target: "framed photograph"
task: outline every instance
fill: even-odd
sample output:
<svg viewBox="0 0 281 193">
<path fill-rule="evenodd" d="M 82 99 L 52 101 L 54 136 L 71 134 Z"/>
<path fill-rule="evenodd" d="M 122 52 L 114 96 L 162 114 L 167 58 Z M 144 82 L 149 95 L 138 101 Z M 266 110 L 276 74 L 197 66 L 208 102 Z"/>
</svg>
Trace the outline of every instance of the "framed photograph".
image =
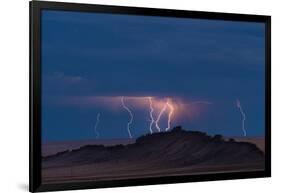
<svg viewBox="0 0 281 193">
<path fill-rule="evenodd" d="M 31 1 L 30 6 L 30 192 L 157 184 L 265 177 L 270 177 L 271 173 L 271 57 L 270 16 L 145 8 L 50 2 Z"/>
</svg>

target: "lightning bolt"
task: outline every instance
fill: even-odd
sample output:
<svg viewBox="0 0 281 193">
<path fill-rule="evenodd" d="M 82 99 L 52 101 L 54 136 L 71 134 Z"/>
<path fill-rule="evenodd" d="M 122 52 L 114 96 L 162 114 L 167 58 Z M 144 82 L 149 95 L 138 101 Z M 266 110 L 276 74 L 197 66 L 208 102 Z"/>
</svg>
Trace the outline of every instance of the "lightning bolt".
<svg viewBox="0 0 281 193">
<path fill-rule="evenodd" d="M 131 125 L 133 121 L 133 117 L 134 118 L 132 113 L 130 109 L 125 105 L 124 101 L 124 97 L 121 97 L 121 102 L 124 109 L 129 113 L 130 117 L 130 119 L 128 123 L 127 124 L 127 130 L 130 138 L 132 138 L 131 132 L 130 129 L 130 125 Z"/>
<path fill-rule="evenodd" d="M 239 110 L 242 116 L 242 127 L 243 135 L 246 136 L 247 136 L 246 130 L 245 129 L 245 125 L 246 115 L 243 110 L 243 109 L 239 100 L 237 99 L 236 103 L 237 107 Z"/>
<path fill-rule="evenodd" d="M 152 102 L 152 98 L 150 97 L 148 97 L 149 101 L 150 109 L 150 122 L 151 120 L 150 125 L 150 129 L 149 127 L 150 130 L 151 135 L 153 132 L 152 127 L 155 122 L 155 120 L 153 116 L 154 108 L 153 110 Z"/>
<path fill-rule="evenodd" d="M 100 135 L 99 134 L 98 130 L 97 129 L 100 119 L 100 113 L 98 113 L 96 117 L 96 122 L 94 128 L 96 135 L 96 139 L 98 139 Z"/>
<path fill-rule="evenodd" d="M 166 104 L 170 110 L 168 116 L 168 124 L 166 125 L 168 125 L 166 129 L 164 130 L 167 131 L 170 129 L 171 125 L 171 118 L 173 114 L 174 110 L 174 106 L 173 108 L 172 104 L 169 103 L 169 101 L 168 99 Z"/>
<path fill-rule="evenodd" d="M 161 132 L 161 128 L 160 128 L 158 123 L 159 123 L 160 120 L 162 115 L 165 111 L 167 107 L 167 103 L 166 103 L 161 110 L 155 122 L 155 125 L 159 132 Z"/>
</svg>

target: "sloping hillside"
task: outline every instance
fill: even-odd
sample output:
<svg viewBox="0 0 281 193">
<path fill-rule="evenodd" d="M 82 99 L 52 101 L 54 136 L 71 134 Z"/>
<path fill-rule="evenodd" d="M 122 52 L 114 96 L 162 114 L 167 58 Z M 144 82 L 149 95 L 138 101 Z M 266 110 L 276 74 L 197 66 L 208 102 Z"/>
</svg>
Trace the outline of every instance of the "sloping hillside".
<svg viewBox="0 0 281 193">
<path fill-rule="evenodd" d="M 253 144 L 245 142 L 238 142 L 230 140 L 225 141 L 221 135 L 209 136 L 202 132 L 186 131 L 178 127 L 168 132 L 150 134 L 137 138 L 135 143 L 126 145 L 105 146 L 101 145 L 88 145 L 75 150 L 62 152 L 49 156 L 43 158 L 43 169 L 65 167 L 72 167 L 84 165 L 93 165 L 102 167 L 102 165 L 110 166 L 123 165 L 128 165 L 127 169 L 132 166 L 135 168 L 144 169 L 153 168 L 151 169 L 177 168 L 191 166 L 202 166 L 221 165 L 246 164 L 253 163 L 263 165 L 264 163 L 264 156 L 262 151 L 260 150 Z"/>
</svg>

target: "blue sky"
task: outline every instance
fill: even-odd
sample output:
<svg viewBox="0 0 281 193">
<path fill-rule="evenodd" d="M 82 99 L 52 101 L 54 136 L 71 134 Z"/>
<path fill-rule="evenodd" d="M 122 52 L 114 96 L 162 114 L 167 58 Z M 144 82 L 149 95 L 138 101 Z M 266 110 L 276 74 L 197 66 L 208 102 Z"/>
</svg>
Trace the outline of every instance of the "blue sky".
<svg viewBox="0 0 281 193">
<path fill-rule="evenodd" d="M 134 120 L 131 126 L 131 131 L 134 138 L 149 132 L 149 107 L 147 96 L 151 96 L 155 104 L 168 98 L 181 107 L 176 109 L 171 122 L 172 126 L 180 125 L 189 130 L 198 130 L 214 134 L 221 134 L 229 136 L 241 136 L 241 115 L 235 101 L 239 99 L 246 115 L 245 126 L 248 136 L 264 136 L 264 69 L 265 65 L 264 44 L 264 35 L 265 27 L 264 23 L 224 21 L 220 20 L 187 19 L 177 18 L 74 12 L 44 10 L 42 15 L 42 141 L 73 140 L 88 139 L 95 138 L 94 126 L 97 114 L 100 113 L 100 122 L 98 126 L 98 130 L 102 139 L 120 138 L 128 138 L 127 123 L 130 118 L 128 112 L 121 106 L 120 97 L 124 95 L 126 104 L 133 112 Z M 167 123 L 168 112 L 165 112 L 159 123 L 164 128 Z M 187 105 L 197 101 L 205 101 L 211 104 L 200 104 L 191 106 Z M 155 118 L 159 113 L 159 109 L 155 109 Z"/>
</svg>

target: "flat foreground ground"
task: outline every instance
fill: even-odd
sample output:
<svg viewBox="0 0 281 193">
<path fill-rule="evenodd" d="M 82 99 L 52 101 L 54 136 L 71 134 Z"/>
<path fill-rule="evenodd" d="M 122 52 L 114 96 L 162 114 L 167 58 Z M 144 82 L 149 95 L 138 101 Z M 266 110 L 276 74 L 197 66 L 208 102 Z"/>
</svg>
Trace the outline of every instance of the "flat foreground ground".
<svg viewBox="0 0 281 193">
<path fill-rule="evenodd" d="M 122 166 L 117 164 L 116 167 L 108 166 L 110 170 L 103 164 L 105 166 L 100 167 L 97 165 L 88 165 L 65 168 L 49 169 L 44 169 L 42 172 L 43 184 L 54 183 L 58 183 L 91 181 L 112 180 L 122 179 L 158 177 L 162 176 L 189 175 L 199 174 L 218 173 L 234 172 L 249 171 L 261 171 L 265 169 L 263 163 L 253 163 L 255 164 L 243 165 L 223 165 L 201 166 L 185 167 L 181 168 L 161 169 L 157 169 L 145 168 L 145 166 L 141 166 L 139 165 L 134 167 L 133 165 L 129 166 Z"/>
</svg>

